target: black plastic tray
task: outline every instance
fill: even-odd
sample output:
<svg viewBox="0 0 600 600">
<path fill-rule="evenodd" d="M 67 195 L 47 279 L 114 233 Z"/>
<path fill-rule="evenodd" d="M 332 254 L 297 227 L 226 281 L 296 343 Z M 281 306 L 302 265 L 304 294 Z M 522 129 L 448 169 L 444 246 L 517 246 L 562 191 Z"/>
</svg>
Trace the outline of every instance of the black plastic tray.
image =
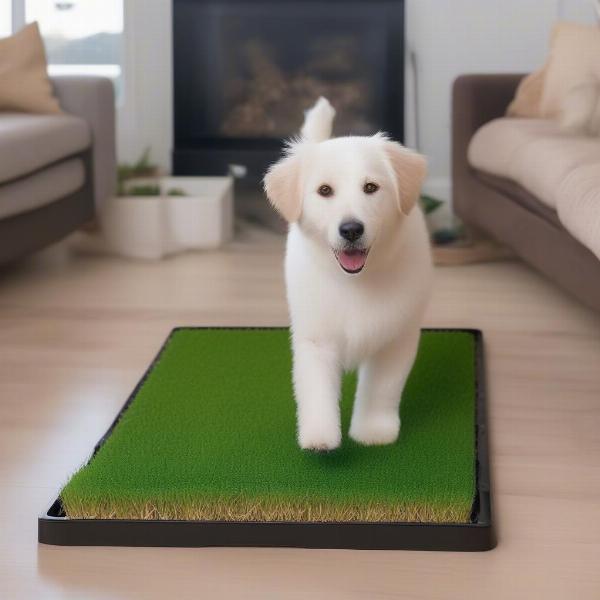
<svg viewBox="0 0 600 600">
<path fill-rule="evenodd" d="M 483 343 L 482 332 L 472 329 L 444 329 L 438 331 L 461 331 L 470 333 L 475 337 L 476 351 L 476 480 L 477 488 L 469 523 L 457 524 L 402 522 L 332 522 L 328 523 L 292 522 L 244 522 L 165 520 L 68 519 L 65 515 L 59 498 L 50 507 L 38 520 L 38 541 L 45 544 L 83 546 L 191 547 L 231 546 L 244 547 L 290 547 L 346 549 L 388 549 L 450 551 L 487 551 L 495 546 L 491 507 Z M 94 448 L 94 455 L 109 436 L 153 367 L 155 359 L 124 405 L 108 430 Z"/>
</svg>

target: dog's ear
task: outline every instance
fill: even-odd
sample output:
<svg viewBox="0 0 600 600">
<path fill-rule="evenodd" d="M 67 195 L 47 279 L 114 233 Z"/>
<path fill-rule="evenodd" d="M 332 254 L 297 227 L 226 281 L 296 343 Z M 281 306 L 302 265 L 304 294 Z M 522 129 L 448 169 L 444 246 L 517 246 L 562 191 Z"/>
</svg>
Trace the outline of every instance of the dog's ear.
<svg viewBox="0 0 600 600">
<path fill-rule="evenodd" d="M 292 149 L 286 156 L 276 163 L 271 166 L 265 176 L 263 182 L 265 192 L 272 206 L 289 222 L 295 222 L 300 218 L 302 207 L 300 184 L 300 158 L 297 153 Z"/>
<path fill-rule="evenodd" d="M 398 208 L 403 214 L 408 215 L 420 196 L 421 188 L 427 172 L 427 167 L 426 158 L 422 155 L 407 148 L 396 142 L 386 140 L 384 143 L 386 152 L 395 174 L 397 182 L 398 198 Z"/>
</svg>

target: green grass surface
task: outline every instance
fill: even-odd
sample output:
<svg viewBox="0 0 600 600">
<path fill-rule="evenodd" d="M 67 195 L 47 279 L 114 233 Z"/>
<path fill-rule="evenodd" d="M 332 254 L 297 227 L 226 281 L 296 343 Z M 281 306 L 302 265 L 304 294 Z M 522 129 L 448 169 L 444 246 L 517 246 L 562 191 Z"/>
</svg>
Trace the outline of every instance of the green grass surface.
<svg viewBox="0 0 600 600">
<path fill-rule="evenodd" d="M 128 518 L 252 520 L 468 522 L 475 490 L 475 340 L 470 332 L 423 332 L 417 359 L 405 390 L 401 407 L 402 429 L 397 444 L 364 448 L 347 437 L 356 377 L 351 373 L 344 378 L 342 405 L 344 440 L 341 449 L 324 455 L 299 450 L 295 435 L 295 408 L 291 384 L 291 357 L 287 330 L 224 330 L 180 329 L 173 333 L 162 355 L 108 440 L 91 461 L 73 476 L 60 494 L 67 516 L 74 518 Z"/>
</svg>

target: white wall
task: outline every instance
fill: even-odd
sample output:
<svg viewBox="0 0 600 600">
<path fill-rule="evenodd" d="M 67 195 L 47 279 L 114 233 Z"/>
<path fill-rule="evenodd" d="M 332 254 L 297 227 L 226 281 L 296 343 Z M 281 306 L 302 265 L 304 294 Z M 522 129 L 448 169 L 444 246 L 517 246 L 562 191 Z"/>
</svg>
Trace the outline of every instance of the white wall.
<svg viewBox="0 0 600 600">
<path fill-rule="evenodd" d="M 550 29 L 559 14 L 566 18 L 592 22 L 594 13 L 589 0 L 407 0 L 407 44 L 417 52 L 420 96 L 420 128 L 421 150 L 429 157 L 430 173 L 426 188 L 431 193 L 447 199 L 450 194 L 450 103 L 452 82 L 458 74 L 472 72 L 527 72 L 543 64 L 546 53 Z M 119 151 L 121 159 L 134 160 L 146 146 L 151 146 L 153 158 L 165 169 L 169 168 L 172 137 L 171 0 L 126 0 L 126 102 L 119 116 Z M 407 144 L 414 145 L 414 112 L 411 99 L 411 74 L 407 70 L 407 106 L 406 110 Z"/>
<path fill-rule="evenodd" d="M 151 147 L 152 159 L 165 169 L 170 169 L 170 152 L 172 144 L 172 0 L 125 0 L 124 62 L 125 88 L 123 103 L 118 109 L 118 152 L 120 161 L 135 161 L 147 147 Z"/>
</svg>

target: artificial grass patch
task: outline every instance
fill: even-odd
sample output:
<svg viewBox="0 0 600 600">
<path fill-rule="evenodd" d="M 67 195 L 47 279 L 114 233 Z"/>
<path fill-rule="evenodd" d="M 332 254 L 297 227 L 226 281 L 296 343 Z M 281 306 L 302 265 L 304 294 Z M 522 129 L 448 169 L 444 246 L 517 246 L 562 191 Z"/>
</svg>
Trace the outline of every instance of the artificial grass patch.
<svg viewBox="0 0 600 600">
<path fill-rule="evenodd" d="M 344 440 L 341 449 L 325 455 L 300 451 L 295 438 L 296 421 L 291 379 L 291 354 L 287 329 L 176 329 L 114 430 L 92 459 L 73 476 L 59 495 L 69 518 L 174 519 L 245 521 L 376 521 L 469 522 L 475 491 L 475 339 L 472 333 L 460 331 L 425 331 L 422 335 L 418 356 L 404 392 L 401 408 L 402 428 L 397 444 L 364 448 L 347 437 L 356 380 L 354 373 L 344 377 L 342 397 Z"/>
</svg>

